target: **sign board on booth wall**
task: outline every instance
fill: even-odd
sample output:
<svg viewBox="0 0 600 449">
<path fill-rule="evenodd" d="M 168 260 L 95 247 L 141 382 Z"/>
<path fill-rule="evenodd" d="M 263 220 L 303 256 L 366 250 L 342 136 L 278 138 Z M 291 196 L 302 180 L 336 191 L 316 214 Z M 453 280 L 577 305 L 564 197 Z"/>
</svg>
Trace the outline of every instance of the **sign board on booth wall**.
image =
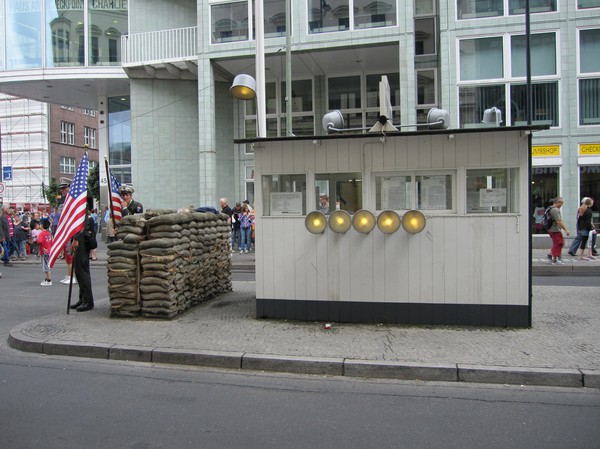
<svg viewBox="0 0 600 449">
<path fill-rule="evenodd" d="M 271 195 L 271 215 L 302 215 L 303 212 L 302 207 L 302 192 L 273 192 Z"/>
</svg>

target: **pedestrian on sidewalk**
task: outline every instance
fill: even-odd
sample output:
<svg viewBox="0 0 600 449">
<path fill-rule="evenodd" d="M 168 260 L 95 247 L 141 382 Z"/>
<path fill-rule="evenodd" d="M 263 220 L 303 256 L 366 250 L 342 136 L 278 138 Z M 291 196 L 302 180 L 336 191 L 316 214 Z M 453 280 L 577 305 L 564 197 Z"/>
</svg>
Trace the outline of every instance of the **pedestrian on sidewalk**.
<svg viewBox="0 0 600 449">
<path fill-rule="evenodd" d="M 581 205 L 578 209 L 577 214 L 577 234 L 569 249 L 569 255 L 576 256 L 579 249 L 582 251 L 578 260 L 594 260 L 595 258 L 590 254 L 591 258 L 585 257 L 584 253 L 585 253 L 586 244 L 588 240 L 590 231 L 594 230 L 594 226 L 592 222 L 592 212 L 593 200 L 588 197 L 584 197 L 581 201 Z"/>
<path fill-rule="evenodd" d="M 560 197 L 555 198 L 551 207 L 550 213 L 552 220 L 552 225 L 549 227 L 548 232 L 552 240 L 553 246 L 552 244 L 551 254 L 547 255 L 548 260 L 553 264 L 557 264 L 561 265 L 564 264 L 561 257 L 564 242 L 563 229 L 567 236 L 571 235 L 562 218 L 561 209 L 564 203 L 564 199 Z"/>
<path fill-rule="evenodd" d="M 10 225 L 12 222 L 12 218 L 8 215 L 8 206 L 3 206 L 0 215 L 0 242 L 3 248 L 3 254 L 1 259 L 6 267 L 13 267 L 12 263 L 10 261 Z"/>
<path fill-rule="evenodd" d="M 13 227 L 14 225 L 14 235 L 16 246 L 17 257 L 22 261 L 26 260 L 27 252 L 26 245 L 30 229 L 21 219 L 17 213 L 14 219 Z"/>
<path fill-rule="evenodd" d="M 41 258 L 43 273 L 44 271 L 44 279 L 40 285 L 44 287 L 48 286 L 52 286 L 51 269 L 49 265 L 50 252 L 52 247 L 53 237 L 52 233 L 50 232 L 51 222 L 47 220 L 41 221 L 43 230 L 38 236 L 38 242 L 39 254 Z"/>
</svg>

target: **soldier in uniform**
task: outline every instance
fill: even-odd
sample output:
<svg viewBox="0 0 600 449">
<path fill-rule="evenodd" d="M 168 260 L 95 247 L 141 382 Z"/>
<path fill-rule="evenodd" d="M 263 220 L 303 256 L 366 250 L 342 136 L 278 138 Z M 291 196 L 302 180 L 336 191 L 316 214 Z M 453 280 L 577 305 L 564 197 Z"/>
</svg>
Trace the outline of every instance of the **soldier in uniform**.
<svg viewBox="0 0 600 449">
<path fill-rule="evenodd" d="M 125 216 L 133 214 L 139 214 L 143 213 L 143 205 L 133 199 L 133 195 L 134 191 L 133 187 L 128 185 L 122 185 L 119 190 L 122 200 L 122 216 Z"/>
</svg>

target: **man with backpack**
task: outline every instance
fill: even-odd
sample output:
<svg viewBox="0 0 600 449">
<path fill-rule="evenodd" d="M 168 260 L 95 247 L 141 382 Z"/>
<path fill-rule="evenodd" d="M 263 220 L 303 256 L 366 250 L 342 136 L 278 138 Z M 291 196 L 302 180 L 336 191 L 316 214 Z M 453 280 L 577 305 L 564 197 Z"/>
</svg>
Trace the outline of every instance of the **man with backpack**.
<svg viewBox="0 0 600 449">
<path fill-rule="evenodd" d="M 551 219 L 551 223 L 548 228 L 548 233 L 552 240 L 553 245 L 552 246 L 551 253 L 547 255 L 548 260 L 553 264 L 557 264 L 561 265 L 564 264 L 561 257 L 562 251 L 564 244 L 564 238 L 562 233 L 563 229 L 568 237 L 570 233 L 562 219 L 561 208 L 564 204 L 564 200 L 561 196 L 554 199 L 553 204 L 549 209 L 549 214 Z"/>
</svg>

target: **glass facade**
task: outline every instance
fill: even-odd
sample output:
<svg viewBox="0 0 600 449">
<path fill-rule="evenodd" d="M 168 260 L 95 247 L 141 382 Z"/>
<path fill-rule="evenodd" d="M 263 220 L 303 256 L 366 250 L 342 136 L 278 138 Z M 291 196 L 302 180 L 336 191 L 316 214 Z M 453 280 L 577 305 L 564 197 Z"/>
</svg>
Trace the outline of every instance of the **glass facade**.
<svg viewBox="0 0 600 449">
<path fill-rule="evenodd" d="M 131 122 L 130 99 L 127 95 L 127 97 L 112 97 L 108 99 L 108 123 L 109 157 L 109 163 L 111 167 L 111 171 L 120 183 L 131 183 Z"/>
<path fill-rule="evenodd" d="M 307 4 L 308 27 L 309 33 L 321 33 L 343 31 L 352 29 L 373 28 L 391 26 L 397 25 L 396 1 L 349 0 L 309 0 Z"/>
<path fill-rule="evenodd" d="M 120 65 L 120 36 L 128 33 L 128 20 L 127 0 L 100 1 L 84 0 L 75 1 L 55 0 L 31 1 L 27 2 L 20 0 L 5 0 L 2 4 L 4 8 L 6 44 L 6 59 L 3 68 L 7 70 L 15 70 L 50 67 L 105 65 Z M 89 26 L 86 30 L 86 20 Z"/>
</svg>

